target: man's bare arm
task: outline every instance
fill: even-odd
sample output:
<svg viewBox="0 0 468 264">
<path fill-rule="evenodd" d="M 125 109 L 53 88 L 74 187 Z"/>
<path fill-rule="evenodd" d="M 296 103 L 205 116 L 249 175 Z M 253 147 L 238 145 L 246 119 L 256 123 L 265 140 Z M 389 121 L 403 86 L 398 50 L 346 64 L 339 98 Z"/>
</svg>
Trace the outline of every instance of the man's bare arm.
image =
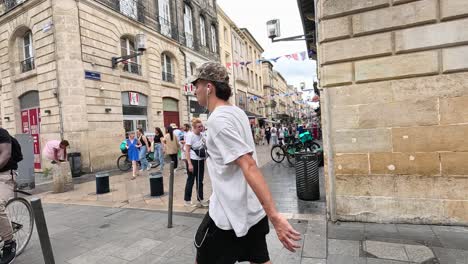
<svg viewBox="0 0 468 264">
<path fill-rule="evenodd" d="M 300 248 L 294 241 L 300 240 L 300 234 L 295 230 L 292 227 L 282 215 L 277 212 L 270 190 L 261 172 L 257 166 L 256 162 L 250 154 L 246 154 L 235 160 L 236 164 L 240 166 L 247 181 L 262 205 L 268 217 L 274 226 L 278 236 L 284 247 L 293 252 L 295 252 L 295 248 Z"/>
</svg>

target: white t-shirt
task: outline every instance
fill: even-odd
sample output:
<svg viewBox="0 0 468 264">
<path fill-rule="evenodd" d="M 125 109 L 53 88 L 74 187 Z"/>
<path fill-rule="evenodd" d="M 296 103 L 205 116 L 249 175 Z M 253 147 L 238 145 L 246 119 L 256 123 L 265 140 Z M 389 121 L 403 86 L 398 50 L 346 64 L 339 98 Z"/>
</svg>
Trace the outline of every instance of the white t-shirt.
<svg viewBox="0 0 468 264">
<path fill-rule="evenodd" d="M 258 164 L 257 156 L 250 126 L 248 118 L 244 111 L 235 106 L 221 106 L 216 108 L 210 116 L 207 123 L 208 130 L 206 143 L 208 152 L 207 169 L 211 180 L 213 192 L 210 199 L 209 213 L 218 228 L 225 230 L 234 230 L 238 237 L 245 236 L 250 228 L 261 220 L 266 214 L 260 202 L 246 180 L 240 167 L 234 161 L 246 154 L 251 154 Z"/>
<path fill-rule="evenodd" d="M 277 137 L 278 136 L 277 133 L 277 129 L 274 127 L 272 127 L 271 130 L 271 136 L 273 137 Z"/>
<path fill-rule="evenodd" d="M 185 137 L 185 147 L 191 146 L 190 153 L 190 159 L 195 160 L 203 160 L 203 158 L 201 158 L 195 153 L 194 149 L 196 150 L 200 149 L 204 146 L 203 137 L 200 133 L 200 135 L 197 135 L 190 131 L 190 132 L 187 133 Z"/>
<path fill-rule="evenodd" d="M 284 129 L 282 126 L 280 129 L 279 127 L 278 134 L 279 132 L 279 137 L 280 139 L 284 138 Z"/>
</svg>

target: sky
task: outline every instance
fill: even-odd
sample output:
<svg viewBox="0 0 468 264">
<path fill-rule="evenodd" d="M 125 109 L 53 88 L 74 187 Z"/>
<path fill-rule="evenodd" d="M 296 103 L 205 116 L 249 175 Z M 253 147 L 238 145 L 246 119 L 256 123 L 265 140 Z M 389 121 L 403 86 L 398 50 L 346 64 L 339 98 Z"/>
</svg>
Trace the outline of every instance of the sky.
<svg viewBox="0 0 468 264">
<path fill-rule="evenodd" d="M 297 0 L 217 0 L 218 4 L 225 12 L 236 24 L 240 28 L 247 28 L 264 49 L 263 57 L 268 58 L 273 58 L 298 52 L 306 51 L 306 45 L 305 41 L 289 41 L 272 43 L 267 36 L 266 21 L 273 19 L 280 19 L 280 24 L 281 38 L 299 35 L 303 35 L 304 33 L 297 3 Z M 316 62 L 312 60 L 298 61 L 290 60 L 282 58 L 273 64 L 275 70 L 281 73 L 288 83 L 299 88 L 301 82 L 306 82 L 306 89 L 312 88 L 313 81 L 316 80 Z"/>
</svg>

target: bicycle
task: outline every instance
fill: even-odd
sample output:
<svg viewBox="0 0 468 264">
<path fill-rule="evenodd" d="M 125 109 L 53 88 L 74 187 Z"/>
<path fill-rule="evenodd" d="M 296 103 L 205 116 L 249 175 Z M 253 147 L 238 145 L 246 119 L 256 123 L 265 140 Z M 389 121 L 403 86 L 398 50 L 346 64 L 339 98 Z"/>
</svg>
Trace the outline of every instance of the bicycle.
<svg viewBox="0 0 468 264">
<path fill-rule="evenodd" d="M 132 162 L 128 159 L 128 155 L 126 152 L 122 151 L 123 153 L 125 153 L 118 157 L 117 162 L 117 166 L 122 172 L 126 172 L 130 170 L 132 167 Z M 148 162 L 151 166 L 151 168 L 155 168 L 159 166 L 159 161 L 155 161 L 154 156 L 154 152 L 148 152 L 146 155 Z"/>
<path fill-rule="evenodd" d="M 305 151 L 304 145 L 298 140 L 294 137 L 292 136 L 285 139 L 287 143 L 283 144 L 278 144 L 273 146 L 271 150 L 271 154 L 272 160 L 278 163 L 281 163 L 285 158 L 285 156 L 290 164 L 290 165 L 294 165 L 295 161 L 295 154 L 296 152 Z"/>
<path fill-rule="evenodd" d="M 13 191 L 14 193 L 14 197 L 8 200 L 6 205 L 5 210 L 11 223 L 13 231 L 13 236 L 17 244 L 16 256 L 18 256 L 23 252 L 30 240 L 33 232 L 34 224 L 34 217 L 32 207 L 28 200 L 22 197 L 18 197 L 18 193 L 30 196 L 31 194 L 27 192 L 20 190 L 18 186 L 14 180 L 18 175 L 16 171 L 12 170 L 11 174 L 13 182 L 15 182 Z M 3 248 L 3 245 L 0 245 L 0 248 Z"/>
</svg>

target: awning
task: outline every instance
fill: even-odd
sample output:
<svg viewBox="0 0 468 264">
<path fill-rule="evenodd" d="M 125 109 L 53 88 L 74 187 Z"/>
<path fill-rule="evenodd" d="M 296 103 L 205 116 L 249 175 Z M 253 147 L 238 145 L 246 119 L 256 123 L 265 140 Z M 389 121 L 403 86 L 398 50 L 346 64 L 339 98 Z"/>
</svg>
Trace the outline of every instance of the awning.
<svg viewBox="0 0 468 264">
<path fill-rule="evenodd" d="M 245 111 L 244 109 L 244 111 L 248 117 L 249 118 L 256 118 L 261 117 L 261 116 L 248 111 Z"/>
<path fill-rule="evenodd" d="M 275 121 L 267 119 L 264 119 L 265 122 L 275 124 L 279 124 L 280 122 L 279 121 Z"/>
</svg>

